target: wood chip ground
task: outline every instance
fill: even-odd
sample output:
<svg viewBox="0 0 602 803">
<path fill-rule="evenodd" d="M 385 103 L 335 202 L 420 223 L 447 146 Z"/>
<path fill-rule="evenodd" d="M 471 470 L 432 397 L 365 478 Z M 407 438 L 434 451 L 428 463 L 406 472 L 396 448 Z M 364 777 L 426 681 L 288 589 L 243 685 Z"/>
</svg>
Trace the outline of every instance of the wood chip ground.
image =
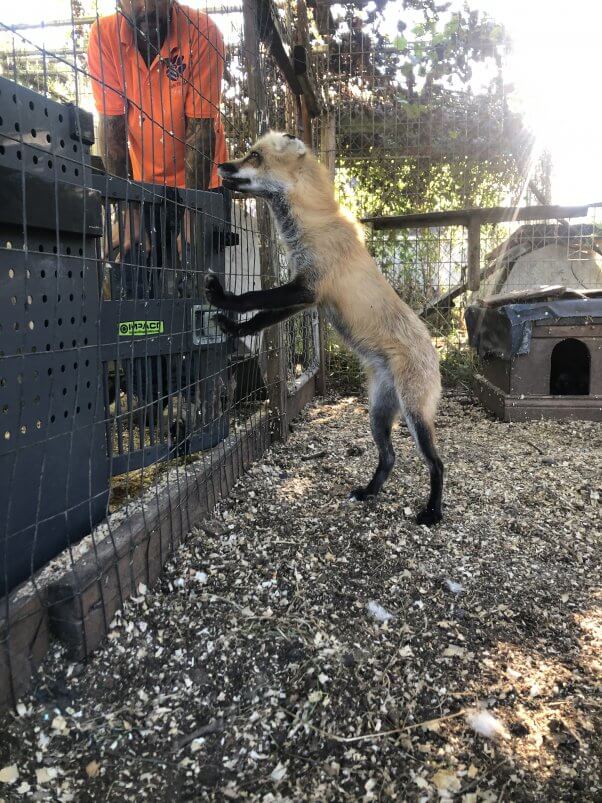
<svg viewBox="0 0 602 803">
<path fill-rule="evenodd" d="M 600 464 L 602 428 L 583 422 L 505 424 L 492 420 L 466 396 L 451 392 L 444 400 L 438 422 L 439 443 L 447 468 L 445 521 L 432 530 L 414 524 L 414 514 L 427 492 L 427 476 L 403 427 L 394 432 L 398 463 L 380 499 L 364 505 L 346 503 L 348 490 L 368 478 L 375 462 L 365 401 L 357 398 L 333 398 L 308 407 L 287 444 L 276 446 L 241 480 L 210 521 L 191 534 L 153 590 L 141 587 L 114 621 L 106 645 L 85 664 L 70 663 L 56 645 L 42 667 L 34 693 L 0 721 L 0 800 L 103 801 L 428 801 L 594 801 L 600 798 L 600 595 Z"/>
</svg>

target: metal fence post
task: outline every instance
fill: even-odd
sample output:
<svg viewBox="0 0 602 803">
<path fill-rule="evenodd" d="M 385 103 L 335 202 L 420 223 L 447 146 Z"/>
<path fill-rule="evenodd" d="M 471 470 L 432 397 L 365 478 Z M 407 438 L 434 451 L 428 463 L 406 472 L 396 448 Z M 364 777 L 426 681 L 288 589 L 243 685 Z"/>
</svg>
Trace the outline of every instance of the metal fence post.
<svg viewBox="0 0 602 803">
<path fill-rule="evenodd" d="M 260 76 L 261 63 L 258 31 L 259 9 L 256 0 L 243 0 L 243 45 L 245 64 L 248 80 L 249 102 L 249 128 L 252 139 L 263 133 L 259 118 L 267 106 L 264 89 Z M 286 439 L 288 432 L 288 424 L 286 412 L 286 369 L 284 358 L 282 327 L 277 325 L 266 329 L 263 336 L 266 353 L 266 380 L 268 391 L 270 410 L 270 432 L 272 437 Z M 259 199 L 257 203 L 257 219 L 260 241 L 259 245 L 261 286 L 266 290 L 278 283 L 277 262 L 274 252 L 271 221 L 265 203 Z"/>
</svg>

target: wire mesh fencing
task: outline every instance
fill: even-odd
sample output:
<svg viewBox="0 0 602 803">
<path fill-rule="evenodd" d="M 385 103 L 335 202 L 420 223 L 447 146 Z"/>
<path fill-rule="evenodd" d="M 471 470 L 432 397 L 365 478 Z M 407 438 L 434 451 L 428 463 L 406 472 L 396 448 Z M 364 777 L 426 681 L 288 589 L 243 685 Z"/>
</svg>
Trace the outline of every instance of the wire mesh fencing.
<svg viewBox="0 0 602 803">
<path fill-rule="evenodd" d="M 516 296 L 539 287 L 564 287 L 585 293 L 602 286 L 602 253 L 600 249 L 600 208 L 594 204 L 554 211 L 554 207 L 524 207 L 520 210 L 491 209 L 491 216 L 512 218 L 526 214 L 528 220 L 503 220 L 479 224 L 479 251 L 477 258 L 476 285 L 471 283 L 469 275 L 469 237 L 467 227 L 456 223 L 452 214 L 446 226 L 440 220 L 426 221 L 422 228 L 415 228 L 401 220 L 398 227 L 387 230 L 378 228 L 371 234 L 371 248 L 383 270 L 394 286 L 400 288 L 404 298 L 426 321 L 442 351 L 465 341 L 464 312 L 467 304 L 496 296 Z"/>
<path fill-rule="evenodd" d="M 342 356 L 316 311 L 305 312 L 258 335 L 232 340 L 217 327 L 203 288 L 210 271 L 233 293 L 269 288 L 287 280 L 291 273 L 264 201 L 232 196 L 220 186 L 216 164 L 239 155 L 268 128 L 296 133 L 327 163 L 340 200 L 358 217 L 372 221 L 366 231 L 369 249 L 397 291 L 426 321 L 443 355 L 466 344 L 463 309 L 475 298 L 554 282 L 580 288 L 600 285 L 600 232 L 597 208 L 550 209 L 550 164 L 514 107 L 503 69 L 508 45 L 504 30 L 488 17 L 463 6 L 414 1 L 365 5 L 263 0 L 187 5 L 159 0 L 60 0 L 42 21 L 31 10 L 11 9 L 0 23 L 0 471 L 0 639 L 0 702 L 11 702 L 24 689 L 54 633 L 80 658 L 95 648 L 124 599 L 152 581 L 181 538 L 275 437 L 286 438 L 289 421 L 324 383 L 325 353 Z M 500 208 L 532 212 L 508 217 Z"/>
<path fill-rule="evenodd" d="M 0 90 L 0 430 L 0 703 L 11 703 L 25 689 L 53 634 L 66 642 L 73 655 L 86 656 L 106 633 L 113 615 L 130 594 L 153 581 L 178 542 L 274 438 L 286 438 L 288 422 L 314 393 L 321 371 L 317 314 L 310 313 L 236 342 L 218 329 L 203 287 L 211 271 L 226 289 L 237 293 L 273 286 L 290 272 L 263 201 L 233 198 L 219 183 L 216 164 L 239 155 L 268 127 L 303 133 L 299 104 L 279 57 L 291 35 L 289 12 L 271 16 L 271 7 L 255 2 L 204 11 L 170 3 L 97 4 L 90 10 L 75 2 L 65 4 L 63 19 L 1 25 Z"/>
<path fill-rule="evenodd" d="M 510 45 L 505 29 L 479 10 L 478 1 L 471 10 L 460 4 L 446 4 L 445 8 L 421 1 L 363 7 L 353 4 L 334 6 L 316 1 L 314 5 L 314 69 L 320 80 L 327 112 L 322 127 L 322 144 L 336 164 L 336 182 L 340 198 L 361 218 L 497 206 L 516 206 L 550 202 L 550 156 L 539 152 L 534 137 L 516 108 L 504 73 Z M 432 225 L 368 231 L 368 244 L 377 262 L 404 300 L 423 316 L 443 349 L 465 346 L 463 311 L 470 298 L 466 285 L 469 241 L 463 225 L 438 225 L 433 221 Z M 503 241 L 501 226 L 484 233 L 483 253 Z M 329 355 L 341 356 L 337 344 L 329 343 Z"/>
</svg>

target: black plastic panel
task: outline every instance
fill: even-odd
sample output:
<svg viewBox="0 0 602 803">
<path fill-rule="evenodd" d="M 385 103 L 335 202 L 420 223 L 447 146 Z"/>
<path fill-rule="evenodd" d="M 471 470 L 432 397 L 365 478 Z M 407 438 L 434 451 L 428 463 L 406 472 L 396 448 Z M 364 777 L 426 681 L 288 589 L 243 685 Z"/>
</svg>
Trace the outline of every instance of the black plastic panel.
<svg viewBox="0 0 602 803">
<path fill-rule="evenodd" d="M 0 226 L 0 477 L 0 592 L 22 580 L 71 543 L 75 543 L 104 517 L 108 495 L 108 477 L 102 403 L 97 327 L 99 307 L 98 281 L 94 255 L 95 241 L 65 234 L 58 240 L 42 230 L 29 230 L 28 251 L 24 250 L 22 236 L 6 226 Z"/>
<path fill-rule="evenodd" d="M 224 275 L 224 249 L 229 239 L 229 196 L 214 192 L 184 191 L 112 178 L 91 169 L 89 147 L 93 139 L 92 117 L 79 109 L 53 102 L 0 78 L 0 596 L 33 573 L 68 546 L 77 542 L 106 516 L 110 476 L 151 465 L 157 461 L 215 446 L 228 434 L 228 395 L 231 389 L 226 340 L 210 321 L 203 288 L 208 270 Z M 125 252 L 123 225 L 112 243 L 113 222 L 123 220 L 125 211 L 139 213 L 150 240 L 149 251 L 137 246 Z M 189 224 L 186 249 L 179 248 L 185 215 Z"/>
<path fill-rule="evenodd" d="M 224 250 L 228 223 L 224 206 L 231 201 L 220 193 L 182 190 L 132 182 L 96 173 L 93 179 L 94 186 L 102 194 L 106 229 L 126 211 L 144 221 L 149 248 L 140 248 L 141 241 L 126 253 L 123 246 L 125 232 L 120 229 L 110 247 L 119 257 L 119 261 L 104 261 L 105 292 L 111 296 L 101 302 L 100 331 L 104 383 L 108 409 L 107 444 L 112 476 L 141 468 L 163 459 L 213 447 L 228 434 L 228 396 L 227 339 L 209 322 L 203 287 L 209 270 L 224 278 Z M 185 212 L 190 216 L 189 249 L 183 253 L 176 248 Z M 129 270 L 130 284 L 123 277 Z"/>
<path fill-rule="evenodd" d="M 13 169 L 48 180 L 65 182 L 82 186 L 91 186 L 90 175 L 90 129 L 92 125 L 92 116 L 80 110 L 78 118 L 83 124 L 76 127 L 74 113 L 70 107 L 49 100 L 29 89 L 19 86 L 4 78 L 0 78 L 0 166 Z M 85 132 L 83 141 L 77 134 Z"/>
<path fill-rule="evenodd" d="M 586 298 L 584 299 L 562 299 L 522 303 L 506 304 L 495 308 L 478 306 L 470 306 L 464 311 L 470 345 L 474 347 L 480 356 L 494 356 L 509 359 L 515 356 L 529 353 L 531 345 L 532 326 L 534 322 L 546 321 L 550 324 L 565 320 L 602 321 L 602 298 Z"/>
</svg>

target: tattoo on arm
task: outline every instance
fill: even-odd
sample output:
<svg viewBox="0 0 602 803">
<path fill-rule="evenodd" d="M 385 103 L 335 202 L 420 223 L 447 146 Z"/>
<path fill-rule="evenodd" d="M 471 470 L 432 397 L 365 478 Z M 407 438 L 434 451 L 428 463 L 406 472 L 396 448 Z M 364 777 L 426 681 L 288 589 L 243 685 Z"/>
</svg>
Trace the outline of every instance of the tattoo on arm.
<svg viewBox="0 0 602 803">
<path fill-rule="evenodd" d="M 186 181 L 186 187 L 190 189 L 208 189 L 210 183 L 216 142 L 214 123 L 212 119 L 200 119 L 186 118 L 186 127 L 185 169 Z"/>
<path fill-rule="evenodd" d="M 128 178 L 128 163 L 126 119 L 125 115 L 109 116 L 101 114 L 99 124 L 99 142 L 100 154 L 107 172 L 117 177 Z"/>
</svg>

